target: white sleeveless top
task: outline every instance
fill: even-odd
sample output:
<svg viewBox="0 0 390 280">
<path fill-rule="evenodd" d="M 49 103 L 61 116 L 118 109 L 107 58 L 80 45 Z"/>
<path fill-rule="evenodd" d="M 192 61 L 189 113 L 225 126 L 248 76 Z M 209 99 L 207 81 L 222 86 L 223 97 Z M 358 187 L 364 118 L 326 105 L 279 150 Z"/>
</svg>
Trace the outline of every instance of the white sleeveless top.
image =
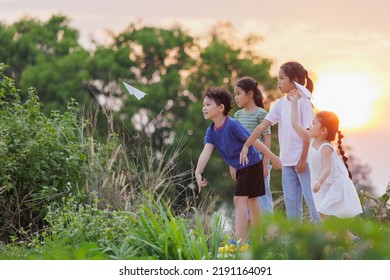
<svg viewBox="0 0 390 280">
<path fill-rule="evenodd" d="M 323 214 L 331 216 L 335 216 L 340 218 L 347 217 L 352 217 L 362 213 L 362 207 L 355 187 L 352 181 L 348 176 L 348 172 L 343 161 L 334 150 L 333 146 L 329 143 L 324 143 L 316 150 L 313 146 L 313 139 L 310 144 L 308 159 L 310 167 L 312 188 L 318 179 L 323 169 L 321 150 L 324 146 L 330 146 L 333 151 L 331 157 L 331 169 L 329 175 L 322 185 L 320 189 L 317 193 L 313 193 L 315 204 L 318 211 Z"/>
</svg>

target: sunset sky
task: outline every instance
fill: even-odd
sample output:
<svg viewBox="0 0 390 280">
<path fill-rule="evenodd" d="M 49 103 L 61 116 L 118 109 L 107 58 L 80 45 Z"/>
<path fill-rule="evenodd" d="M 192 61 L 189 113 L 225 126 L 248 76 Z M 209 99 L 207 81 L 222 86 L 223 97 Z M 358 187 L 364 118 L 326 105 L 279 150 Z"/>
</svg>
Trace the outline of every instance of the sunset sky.
<svg viewBox="0 0 390 280">
<path fill-rule="evenodd" d="M 378 195 L 382 195 L 390 178 L 390 121 L 388 109 L 390 104 L 390 18 L 387 14 L 390 10 L 390 1 L 386 0 L 356 1 L 356 0 L 299 1 L 263 0 L 196 0 L 192 1 L 176 0 L 111 0 L 107 1 L 93 0 L 33 0 L 0 0 L 0 19 L 3 23 L 10 24 L 26 15 L 46 21 L 51 15 L 60 13 L 70 17 L 72 26 L 81 32 L 81 43 L 88 47 L 92 37 L 104 43 L 104 29 L 118 32 L 123 30 L 131 23 L 138 22 L 143 25 L 170 27 L 174 24 L 178 23 L 193 36 L 206 35 L 217 22 L 231 22 L 235 30 L 234 36 L 239 40 L 251 33 L 256 33 L 264 38 L 257 46 L 259 54 L 274 61 L 274 67 L 272 74 L 276 75 L 278 67 L 284 62 L 292 60 L 302 63 L 308 70 L 315 81 L 314 103 L 319 109 L 335 111 L 339 116 L 347 145 L 351 146 L 353 155 L 372 168 L 371 179 Z"/>
</svg>

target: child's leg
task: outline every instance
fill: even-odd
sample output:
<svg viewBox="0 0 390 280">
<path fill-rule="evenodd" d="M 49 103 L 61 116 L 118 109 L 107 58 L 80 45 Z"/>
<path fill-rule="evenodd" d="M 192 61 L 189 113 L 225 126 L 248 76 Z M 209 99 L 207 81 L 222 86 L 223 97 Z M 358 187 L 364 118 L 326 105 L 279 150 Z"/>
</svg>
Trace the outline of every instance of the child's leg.
<svg viewBox="0 0 390 280">
<path fill-rule="evenodd" d="M 295 170 L 295 166 L 282 166 L 282 185 L 286 210 L 286 214 L 288 219 L 297 219 L 302 220 L 302 190 L 299 181 L 298 176 Z"/>
<path fill-rule="evenodd" d="M 273 204 L 273 200 L 272 193 L 270 187 L 270 172 L 272 168 L 272 167 L 269 163 L 268 167 L 269 173 L 267 177 L 265 179 L 264 177 L 264 182 L 266 194 L 262 196 L 258 197 L 258 202 L 259 200 L 261 210 L 264 215 L 271 215 L 274 213 Z"/>
<path fill-rule="evenodd" d="M 315 206 L 313 195 L 311 188 L 311 184 L 310 171 L 309 165 L 307 165 L 305 172 L 299 173 L 297 173 L 298 177 L 305 201 L 308 206 L 312 220 L 315 223 L 319 223 L 321 219 L 320 218 L 319 214 Z"/>
<path fill-rule="evenodd" d="M 251 213 L 252 220 L 251 218 L 252 226 L 252 228 L 256 231 L 258 239 L 256 237 L 256 241 L 260 241 L 261 243 L 262 239 L 262 227 L 261 229 L 262 221 L 262 212 L 258 202 L 258 197 L 254 197 L 252 198 L 248 198 L 248 206 Z"/>
<path fill-rule="evenodd" d="M 344 236 L 347 240 L 352 241 L 356 240 L 357 236 L 355 236 L 352 232 L 347 229 L 346 229 L 344 233 Z M 321 219 L 322 220 L 329 218 L 330 216 L 320 213 L 319 212 Z"/>
<path fill-rule="evenodd" d="M 247 232 L 248 216 L 248 197 L 246 196 L 234 196 L 235 216 L 235 233 L 237 241 L 245 241 L 247 237 L 246 232 Z M 254 218 L 253 213 L 252 212 L 251 216 L 252 222 Z"/>
<path fill-rule="evenodd" d="M 355 236 L 352 232 L 347 229 L 344 234 L 344 235 L 347 240 L 352 241 L 356 240 L 357 236 Z"/>
</svg>

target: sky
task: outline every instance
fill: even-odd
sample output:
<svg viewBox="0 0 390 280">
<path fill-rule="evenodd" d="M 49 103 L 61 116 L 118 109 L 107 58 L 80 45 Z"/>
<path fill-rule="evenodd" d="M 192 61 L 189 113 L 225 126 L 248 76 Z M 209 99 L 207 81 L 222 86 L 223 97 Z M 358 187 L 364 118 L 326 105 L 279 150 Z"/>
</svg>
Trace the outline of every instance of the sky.
<svg viewBox="0 0 390 280">
<path fill-rule="evenodd" d="M 390 0 L 357 1 L 353 0 L 329 0 L 325 1 L 295 0 L 242 0 L 238 1 L 222 0 L 195 0 L 191 1 L 179 0 L 109 0 L 56 0 L 0 0 L 0 21 L 6 24 L 11 24 L 26 15 L 45 21 L 55 14 L 62 14 L 71 19 L 70 25 L 81 32 L 80 41 L 85 47 L 91 46 L 91 37 L 102 43 L 106 42 L 105 31 L 120 32 L 133 23 L 169 28 L 178 23 L 193 36 L 202 36 L 207 34 L 215 24 L 222 22 L 230 22 L 234 28 L 233 36 L 241 41 L 249 34 L 256 34 L 264 38 L 255 46 L 258 54 L 273 61 L 272 75 L 277 75 L 278 67 L 284 62 L 293 60 L 301 63 L 309 72 L 315 83 L 313 103 L 320 109 L 334 111 L 339 115 L 341 128 L 345 136 L 344 143 L 350 147 L 354 156 L 362 163 L 369 165 L 372 169 L 370 177 L 377 195 L 382 195 L 390 179 L 390 120 L 387 108 L 390 108 L 390 18 L 387 13 L 390 9 Z"/>
</svg>

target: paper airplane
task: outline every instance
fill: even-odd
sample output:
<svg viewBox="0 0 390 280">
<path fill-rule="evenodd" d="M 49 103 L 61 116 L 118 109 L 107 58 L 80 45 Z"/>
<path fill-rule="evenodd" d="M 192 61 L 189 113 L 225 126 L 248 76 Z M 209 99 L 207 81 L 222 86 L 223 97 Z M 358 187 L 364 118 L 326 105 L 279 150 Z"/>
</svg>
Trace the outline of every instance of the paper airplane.
<svg viewBox="0 0 390 280">
<path fill-rule="evenodd" d="M 294 83 L 297 89 L 301 95 L 302 96 L 307 99 L 309 99 L 307 98 L 313 99 L 313 97 L 310 91 L 305 87 L 298 83 L 294 81 Z"/>
<path fill-rule="evenodd" d="M 147 94 L 130 85 L 124 82 L 123 83 L 128 91 L 130 95 L 133 95 L 139 100 L 145 96 Z"/>
</svg>

